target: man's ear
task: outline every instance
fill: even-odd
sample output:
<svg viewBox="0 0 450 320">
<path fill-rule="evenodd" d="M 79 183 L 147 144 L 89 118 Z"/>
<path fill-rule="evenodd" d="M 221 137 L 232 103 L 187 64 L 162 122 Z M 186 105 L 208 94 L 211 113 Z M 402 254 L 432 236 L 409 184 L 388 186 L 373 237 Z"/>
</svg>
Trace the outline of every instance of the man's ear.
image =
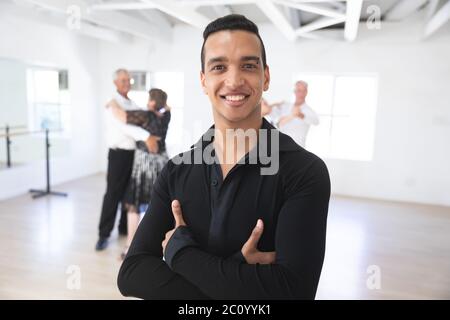
<svg viewBox="0 0 450 320">
<path fill-rule="evenodd" d="M 203 91 L 207 96 L 208 94 L 206 89 L 206 85 L 205 81 L 206 83 L 205 75 L 203 71 L 200 71 L 200 78 L 201 84 Z"/>
<path fill-rule="evenodd" d="M 264 78 L 263 91 L 267 91 L 269 89 L 270 79 L 270 72 L 268 64 L 264 70 Z"/>
</svg>

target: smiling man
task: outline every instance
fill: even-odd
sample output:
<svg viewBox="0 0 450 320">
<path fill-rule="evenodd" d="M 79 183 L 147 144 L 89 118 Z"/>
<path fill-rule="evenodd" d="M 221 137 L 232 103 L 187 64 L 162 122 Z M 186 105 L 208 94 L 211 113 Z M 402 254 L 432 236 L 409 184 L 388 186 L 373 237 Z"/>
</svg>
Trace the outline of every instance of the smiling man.
<svg viewBox="0 0 450 320">
<path fill-rule="evenodd" d="M 324 258 L 328 205 L 330 193 L 330 183 L 327 168 L 321 159 L 297 145 L 290 137 L 279 132 L 261 117 L 261 94 L 269 88 L 270 76 L 263 42 L 254 23 L 240 15 L 229 15 L 211 22 L 204 31 L 204 41 L 201 53 L 201 84 L 211 103 L 213 110 L 214 124 L 189 151 L 169 161 L 157 180 L 149 209 L 140 225 L 118 275 L 118 286 L 123 295 L 149 299 L 314 299 Z M 269 163 L 261 150 L 269 152 L 270 159 L 278 161 L 277 170 L 268 174 L 263 170 Z"/>
</svg>

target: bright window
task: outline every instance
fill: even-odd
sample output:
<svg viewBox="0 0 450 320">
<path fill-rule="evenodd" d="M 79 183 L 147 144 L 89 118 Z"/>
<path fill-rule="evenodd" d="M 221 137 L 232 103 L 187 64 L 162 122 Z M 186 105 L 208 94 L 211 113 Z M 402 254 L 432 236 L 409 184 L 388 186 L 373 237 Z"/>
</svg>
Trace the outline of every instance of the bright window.
<svg viewBox="0 0 450 320">
<path fill-rule="evenodd" d="M 70 95 L 68 83 L 68 71 L 43 68 L 29 68 L 27 71 L 27 83 L 29 110 L 29 126 L 31 130 L 42 130 L 46 129 L 55 130 L 61 130 L 67 133 L 70 131 Z"/>
<path fill-rule="evenodd" d="M 371 161 L 373 157 L 376 109 L 377 103 L 377 76 L 372 74 L 315 74 L 303 73 L 295 76 L 293 81 L 302 80 L 308 82 L 308 90 L 307 103 L 319 116 L 321 123 L 317 126 L 312 126 L 306 141 L 306 148 L 322 157 L 352 160 Z"/>
<path fill-rule="evenodd" d="M 148 100 L 148 92 L 150 88 L 147 84 L 149 81 L 149 74 L 145 71 L 130 71 L 130 75 L 131 89 L 128 95 L 130 99 L 134 101 L 137 105 L 143 109 L 146 109 L 147 104 Z"/>
</svg>

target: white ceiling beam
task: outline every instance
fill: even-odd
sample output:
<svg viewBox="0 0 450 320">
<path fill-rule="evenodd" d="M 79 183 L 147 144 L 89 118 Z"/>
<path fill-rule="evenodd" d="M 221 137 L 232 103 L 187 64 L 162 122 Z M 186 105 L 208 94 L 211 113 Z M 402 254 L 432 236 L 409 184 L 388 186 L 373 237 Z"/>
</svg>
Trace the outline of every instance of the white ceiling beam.
<svg viewBox="0 0 450 320">
<path fill-rule="evenodd" d="M 233 13 L 229 5 L 217 5 L 219 6 L 214 6 L 212 7 L 215 13 L 220 17 L 225 16 Z"/>
<path fill-rule="evenodd" d="M 427 0 L 401 0 L 395 4 L 385 15 L 385 19 L 388 20 L 401 20 L 405 18 L 413 13 L 427 2 Z"/>
<path fill-rule="evenodd" d="M 155 6 L 155 8 L 184 22 L 197 28 L 204 29 L 211 20 L 199 13 L 193 9 L 185 8 L 181 7 L 179 2 L 172 0 L 140 0 L 144 3 L 150 4 Z"/>
<path fill-rule="evenodd" d="M 345 12 L 346 8 L 346 4 L 345 6 L 344 2 L 332 1 L 330 2 L 329 2 L 333 7 L 342 12 Z"/>
<path fill-rule="evenodd" d="M 38 11 L 32 6 L 28 6 L 29 2 L 22 0 L 15 0 L 15 3 L 11 3 L 1 8 L 1 12 L 16 17 L 23 17 L 30 21 L 34 21 L 45 24 L 57 27 L 66 26 L 67 20 L 65 16 L 61 14 L 54 14 L 50 15 L 44 11 L 40 10 Z M 70 29 L 70 32 L 87 36 L 94 38 L 111 42 L 124 44 L 132 42 L 132 38 L 128 34 L 118 31 L 113 30 L 89 23 L 90 22 L 80 21 L 80 29 Z"/>
<path fill-rule="evenodd" d="M 300 11 L 296 9 L 290 7 L 284 6 L 283 8 L 286 16 L 293 28 L 296 29 L 301 27 L 301 20 Z"/>
<path fill-rule="evenodd" d="M 193 7 L 202 6 L 225 5 L 234 5 L 251 4 L 255 4 L 261 0 L 177 0 L 177 3 L 184 6 L 195 6 Z M 349 0 L 292 0 L 289 2 L 302 3 L 321 3 L 325 2 L 334 3 L 338 6 L 340 6 L 340 2 L 345 2 Z"/>
<path fill-rule="evenodd" d="M 276 6 L 272 1 L 268 0 L 260 0 L 255 3 L 259 8 L 272 22 L 275 26 L 277 28 L 281 31 L 288 40 L 293 41 L 297 38 L 296 34 L 292 26 L 280 10 Z"/>
<path fill-rule="evenodd" d="M 300 10 L 320 15 L 326 16 L 332 18 L 342 18 L 346 16 L 342 13 L 323 6 L 307 4 L 296 2 L 284 0 L 275 0 L 276 3 L 283 5 Z"/>
<path fill-rule="evenodd" d="M 349 0 L 288 0 L 292 2 L 303 3 L 326 3 L 324 2 L 330 3 L 341 2 L 345 2 Z"/>
<path fill-rule="evenodd" d="M 173 34 L 172 30 L 173 26 L 171 22 L 166 15 L 158 10 L 154 10 L 148 9 L 150 10 L 141 10 L 135 11 L 144 18 L 148 22 L 159 26 L 162 34 L 161 35 L 171 40 L 173 35 Z"/>
<path fill-rule="evenodd" d="M 106 3 L 94 4 L 89 7 L 90 10 L 95 11 L 104 11 L 125 10 L 136 10 L 153 9 L 156 7 L 153 5 L 148 3 L 136 2 L 126 2 L 122 3 Z"/>
<path fill-rule="evenodd" d="M 112 11 L 106 12 L 91 11 L 88 4 L 82 0 L 17 0 L 20 2 L 28 2 L 51 11 L 53 11 L 67 16 L 67 9 L 71 6 L 76 6 L 80 8 L 80 15 L 81 21 L 87 21 L 114 30 L 123 32 L 142 38 L 149 40 L 157 38 L 163 40 L 167 40 L 160 35 L 164 32 L 161 31 L 162 27 L 150 24 L 140 20 L 134 19 L 127 15 L 117 12 Z M 171 32 L 171 30 L 167 30 L 166 32 Z"/>
<path fill-rule="evenodd" d="M 323 17 L 321 18 L 301 27 L 302 28 L 296 29 L 295 32 L 297 36 L 302 36 L 309 32 L 324 28 L 333 25 L 344 22 L 346 18 L 335 18 Z"/>
<path fill-rule="evenodd" d="M 165 14 L 158 10 L 138 10 L 140 11 L 136 11 L 147 20 L 159 26 L 162 26 L 169 29 L 173 27 L 172 23 Z"/>
<path fill-rule="evenodd" d="M 429 37 L 439 29 L 450 20 L 450 0 L 449 0 L 441 7 L 429 21 L 426 25 L 425 30 L 425 37 Z"/>
<path fill-rule="evenodd" d="M 344 33 L 344 37 L 347 41 L 351 42 L 355 40 L 357 36 L 360 19 L 363 0 L 348 0 L 347 3 L 346 16 Z"/>
<path fill-rule="evenodd" d="M 426 18 L 427 20 L 431 19 L 436 11 L 437 8 L 439 4 L 440 0 L 429 0 L 429 1 L 428 5 L 426 9 L 427 9 Z"/>
<path fill-rule="evenodd" d="M 183 6 L 191 6 L 196 7 L 207 6 L 232 5 L 253 4 L 259 0 L 177 0 L 176 3 Z"/>
</svg>

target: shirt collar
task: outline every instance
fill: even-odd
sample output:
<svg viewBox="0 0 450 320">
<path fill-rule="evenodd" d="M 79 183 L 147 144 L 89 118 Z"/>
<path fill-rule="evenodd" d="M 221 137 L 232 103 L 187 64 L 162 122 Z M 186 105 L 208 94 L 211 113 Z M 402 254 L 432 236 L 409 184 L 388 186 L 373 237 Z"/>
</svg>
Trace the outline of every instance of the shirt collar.
<svg viewBox="0 0 450 320">
<path fill-rule="evenodd" d="M 264 118 L 263 119 L 261 129 L 274 130 L 278 131 L 279 141 L 279 148 L 280 152 L 286 152 L 299 151 L 301 148 L 291 137 L 279 131 L 271 124 Z M 203 149 L 213 141 L 214 135 L 214 131 L 215 125 L 213 124 L 201 137 L 197 142 L 190 147 L 191 149 L 199 147 Z M 271 138 L 271 134 L 268 134 L 268 141 L 269 145 L 272 143 Z"/>
</svg>

